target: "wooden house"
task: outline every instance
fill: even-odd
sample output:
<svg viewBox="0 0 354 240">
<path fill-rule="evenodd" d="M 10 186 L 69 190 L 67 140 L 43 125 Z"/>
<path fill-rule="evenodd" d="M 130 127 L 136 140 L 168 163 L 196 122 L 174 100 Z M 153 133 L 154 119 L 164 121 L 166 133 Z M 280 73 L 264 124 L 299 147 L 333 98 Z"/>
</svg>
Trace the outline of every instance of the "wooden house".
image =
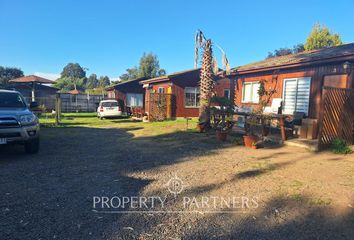
<svg viewBox="0 0 354 240">
<path fill-rule="evenodd" d="M 139 82 L 147 78 L 137 78 L 139 79 L 135 79 L 126 81 L 110 86 L 106 88 L 107 94 L 109 99 L 115 99 L 119 101 L 123 108 L 127 107 L 134 108 L 134 107 L 143 108 L 144 106 L 144 97 L 145 91 L 142 87 Z"/>
<path fill-rule="evenodd" d="M 157 103 L 150 99 L 151 97 L 151 93 L 166 94 L 171 96 L 173 103 L 170 110 L 170 117 L 197 117 L 199 112 L 199 91 L 200 69 L 193 69 L 180 72 L 173 73 L 165 76 L 144 80 L 140 82 L 145 90 L 145 112 L 149 113 L 152 107 L 155 107 L 150 105 Z M 215 86 L 215 91 L 218 96 L 224 96 L 231 99 L 230 83 L 230 79 L 217 78 Z"/>
<path fill-rule="evenodd" d="M 282 113 L 291 115 L 295 112 L 303 112 L 307 117 L 316 119 L 320 118 L 321 110 L 322 90 L 324 86 L 343 88 L 354 88 L 354 74 L 353 70 L 354 58 L 354 43 L 339 46 L 326 48 L 317 50 L 295 54 L 271 58 L 232 69 L 230 77 L 235 87 L 234 103 L 238 106 L 247 106 L 251 107 L 257 105 L 259 101 L 258 90 L 260 85 L 260 81 L 265 81 L 265 89 L 275 88 L 276 92 L 272 98 L 282 98 Z"/>
</svg>

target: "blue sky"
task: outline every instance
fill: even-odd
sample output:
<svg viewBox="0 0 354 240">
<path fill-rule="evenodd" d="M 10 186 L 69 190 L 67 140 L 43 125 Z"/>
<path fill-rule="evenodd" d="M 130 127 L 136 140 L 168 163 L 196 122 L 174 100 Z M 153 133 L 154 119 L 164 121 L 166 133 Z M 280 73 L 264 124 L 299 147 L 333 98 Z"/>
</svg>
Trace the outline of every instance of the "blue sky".
<svg viewBox="0 0 354 240">
<path fill-rule="evenodd" d="M 68 62 L 76 62 L 89 69 L 88 74 L 94 73 L 114 78 L 123 73 L 125 69 L 137 65 L 143 52 L 152 52 L 158 55 L 161 67 L 171 72 L 193 68 L 194 50 L 194 35 L 196 30 L 200 29 L 215 42 L 223 47 L 229 58 L 232 67 L 263 59 L 268 52 L 280 47 L 291 47 L 298 43 L 304 42 L 312 26 L 317 22 L 325 24 L 336 32 L 340 33 L 344 42 L 354 42 L 353 15 L 354 1 L 350 0 L 326 1 L 322 0 L 304 1 L 223 1 L 145 0 L 114 1 L 102 0 L 98 1 L 52 0 L 0 0 L 0 65 L 18 67 L 22 69 L 26 75 L 35 73 L 58 74 Z"/>
</svg>

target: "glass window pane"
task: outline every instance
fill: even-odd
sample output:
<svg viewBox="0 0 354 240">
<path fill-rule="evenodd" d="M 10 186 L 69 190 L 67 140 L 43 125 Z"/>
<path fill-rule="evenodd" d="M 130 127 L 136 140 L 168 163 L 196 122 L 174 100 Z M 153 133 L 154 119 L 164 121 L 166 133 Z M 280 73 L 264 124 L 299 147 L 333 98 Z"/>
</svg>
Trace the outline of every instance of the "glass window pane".
<svg viewBox="0 0 354 240">
<path fill-rule="evenodd" d="M 252 102 L 254 103 L 258 103 L 259 101 L 259 96 L 258 92 L 260 85 L 259 83 L 256 83 L 252 84 Z"/>
<path fill-rule="evenodd" d="M 250 102 L 251 100 L 252 88 L 252 84 L 250 83 L 244 83 L 243 97 L 243 101 L 246 102 Z"/>
</svg>

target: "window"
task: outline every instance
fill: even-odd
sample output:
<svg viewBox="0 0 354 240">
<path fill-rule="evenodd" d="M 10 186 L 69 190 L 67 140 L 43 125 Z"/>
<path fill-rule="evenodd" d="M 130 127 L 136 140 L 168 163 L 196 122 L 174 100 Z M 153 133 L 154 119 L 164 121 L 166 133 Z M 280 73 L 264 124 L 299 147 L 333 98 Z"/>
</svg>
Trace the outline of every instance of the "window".
<svg viewBox="0 0 354 240">
<path fill-rule="evenodd" d="M 230 89 L 224 89 L 224 97 L 228 99 L 230 99 Z"/>
<path fill-rule="evenodd" d="M 159 87 L 158 90 L 159 95 L 160 94 L 164 94 L 165 93 L 165 89 L 163 87 Z"/>
<path fill-rule="evenodd" d="M 258 103 L 259 101 L 259 96 L 258 92 L 260 85 L 260 83 L 258 82 L 245 82 L 243 85 L 242 98 L 242 102 L 245 103 Z"/>
<path fill-rule="evenodd" d="M 143 94 L 127 93 L 126 98 L 126 105 L 129 107 L 143 107 Z"/>
<path fill-rule="evenodd" d="M 200 93 L 199 88 L 193 87 L 186 87 L 185 90 L 185 107 L 198 107 L 199 105 L 199 97 Z"/>
<path fill-rule="evenodd" d="M 25 100 L 21 97 L 21 95 L 17 93 L 5 92 L 1 92 L 0 95 L 0 107 L 3 108 L 25 108 L 26 106 Z"/>
<path fill-rule="evenodd" d="M 311 78 L 310 77 L 306 77 L 304 78 L 303 78 L 284 79 L 283 100 L 283 113 L 288 114 L 294 114 L 294 112 L 303 112 L 307 115 L 308 115 L 309 105 Z"/>
</svg>

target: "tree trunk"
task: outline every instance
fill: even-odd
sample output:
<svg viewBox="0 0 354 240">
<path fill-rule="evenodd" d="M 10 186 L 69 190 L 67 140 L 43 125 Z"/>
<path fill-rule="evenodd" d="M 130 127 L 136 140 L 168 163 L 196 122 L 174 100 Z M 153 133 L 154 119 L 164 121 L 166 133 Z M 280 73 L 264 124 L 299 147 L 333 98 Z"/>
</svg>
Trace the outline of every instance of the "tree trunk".
<svg viewBox="0 0 354 240">
<path fill-rule="evenodd" d="M 202 64 L 200 76 L 200 96 L 199 119 L 199 123 L 209 126 L 210 124 L 210 101 L 214 87 L 214 81 L 213 64 L 212 45 L 211 40 L 207 40 L 203 48 Z"/>
</svg>

